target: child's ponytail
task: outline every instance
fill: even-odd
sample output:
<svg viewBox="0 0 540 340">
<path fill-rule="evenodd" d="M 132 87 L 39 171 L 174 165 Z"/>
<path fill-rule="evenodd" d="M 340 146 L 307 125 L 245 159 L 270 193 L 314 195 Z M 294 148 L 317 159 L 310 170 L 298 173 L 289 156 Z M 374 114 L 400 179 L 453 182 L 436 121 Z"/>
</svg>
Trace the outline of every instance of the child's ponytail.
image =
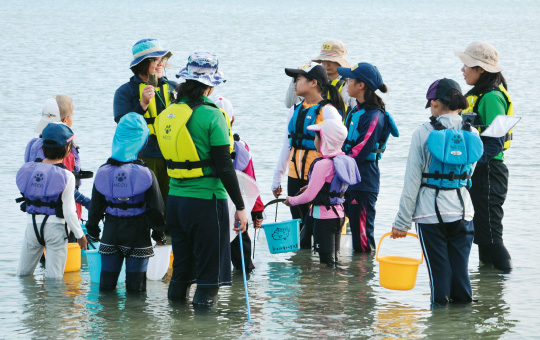
<svg viewBox="0 0 540 340">
<path fill-rule="evenodd" d="M 345 113 L 345 104 L 342 97 L 337 88 L 329 83 L 323 87 L 322 90 L 322 97 L 324 98 L 328 98 L 328 99 L 333 106 L 341 113 Z"/>
</svg>

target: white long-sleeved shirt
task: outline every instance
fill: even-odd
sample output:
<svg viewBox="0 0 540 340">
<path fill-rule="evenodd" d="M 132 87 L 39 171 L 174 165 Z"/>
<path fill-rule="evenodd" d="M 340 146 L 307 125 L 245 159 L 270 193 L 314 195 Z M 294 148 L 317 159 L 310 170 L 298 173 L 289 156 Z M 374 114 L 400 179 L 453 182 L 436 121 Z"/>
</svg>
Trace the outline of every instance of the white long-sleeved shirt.
<svg viewBox="0 0 540 340">
<path fill-rule="evenodd" d="M 63 212 L 64 218 L 60 218 L 54 215 L 50 215 L 46 223 L 58 223 L 62 224 L 67 223 L 69 231 L 72 231 L 77 239 L 81 238 L 84 234 L 79 222 L 76 210 L 74 197 L 75 183 L 75 177 L 69 170 L 63 170 L 67 172 L 67 183 L 61 195 Z M 46 215 L 36 215 L 36 223 L 40 226 Z M 32 218 L 32 214 L 27 214 L 27 219 L 28 223 L 33 223 Z"/>
<path fill-rule="evenodd" d="M 293 116 L 294 112 L 294 105 L 289 111 L 285 127 L 285 132 L 283 136 L 282 145 L 277 165 L 276 164 L 272 185 L 272 190 L 276 190 L 281 184 L 282 179 L 285 174 L 287 170 L 288 162 L 290 161 L 291 157 L 292 148 L 289 144 L 289 133 L 288 129 L 289 123 Z M 341 116 L 335 107 L 331 105 L 325 105 L 322 109 L 323 120 L 332 119 L 336 119 L 341 121 Z M 299 150 L 298 158 L 301 159 L 303 151 L 304 153 L 307 150 Z"/>
</svg>

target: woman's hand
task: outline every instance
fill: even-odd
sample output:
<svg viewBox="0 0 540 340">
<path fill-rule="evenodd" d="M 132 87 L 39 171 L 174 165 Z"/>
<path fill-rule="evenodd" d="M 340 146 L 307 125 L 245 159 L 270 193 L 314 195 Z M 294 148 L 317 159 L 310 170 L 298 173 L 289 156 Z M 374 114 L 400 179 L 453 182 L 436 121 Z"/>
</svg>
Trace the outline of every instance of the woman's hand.
<svg viewBox="0 0 540 340">
<path fill-rule="evenodd" d="M 144 110 L 148 106 L 151 100 L 155 95 L 154 87 L 152 85 L 149 85 L 145 86 L 142 92 L 142 96 L 141 105 L 143 108 Z"/>
<path fill-rule="evenodd" d="M 394 226 L 392 229 L 392 233 L 391 238 L 395 239 L 398 238 L 405 238 L 407 235 L 407 231 L 403 231 L 395 228 Z"/>
<path fill-rule="evenodd" d="M 276 199 L 282 194 L 282 187 L 280 186 L 276 189 L 272 190 L 273 194 Z"/>
<path fill-rule="evenodd" d="M 284 205 L 285 203 L 285 205 L 290 207 L 291 205 L 289 201 L 289 197 L 288 195 L 283 203 Z"/>
<path fill-rule="evenodd" d="M 300 189 L 301 194 L 302 193 L 308 188 L 308 185 L 304 186 Z"/>
<path fill-rule="evenodd" d="M 236 210 L 235 215 L 234 227 L 233 230 L 237 232 L 237 235 L 239 231 L 244 232 L 246 229 L 247 222 L 248 222 L 246 214 L 245 209 L 243 210 Z M 238 227 L 239 222 L 240 223 L 240 227 Z"/>
<path fill-rule="evenodd" d="M 88 243 L 88 242 L 84 234 L 81 238 L 77 239 L 77 243 L 78 243 L 81 249 L 89 250 L 88 249 L 87 247 Z"/>
</svg>

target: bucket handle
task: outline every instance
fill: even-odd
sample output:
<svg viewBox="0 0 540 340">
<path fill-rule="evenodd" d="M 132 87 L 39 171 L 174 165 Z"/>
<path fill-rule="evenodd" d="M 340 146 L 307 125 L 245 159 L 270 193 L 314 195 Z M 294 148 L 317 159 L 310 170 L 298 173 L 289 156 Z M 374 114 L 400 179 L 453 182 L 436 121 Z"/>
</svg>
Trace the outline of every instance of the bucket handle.
<svg viewBox="0 0 540 340">
<path fill-rule="evenodd" d="M 392 232 L 388 232 L 381 237 L 377 248 L 376 256 L 376 260 L 379 261 L 379 251 L 381 246 L 382 240 L 386 237 L 390 236 L 393 234 Z M 414 237 L 418 239 L 418 237 L 417 235 L 413 233 L 407 232 L 407 235 L 410 236 Z M 421 260 L 420 264 L 423 263 L 423 253 L 421 253 Z"/>
</svg>

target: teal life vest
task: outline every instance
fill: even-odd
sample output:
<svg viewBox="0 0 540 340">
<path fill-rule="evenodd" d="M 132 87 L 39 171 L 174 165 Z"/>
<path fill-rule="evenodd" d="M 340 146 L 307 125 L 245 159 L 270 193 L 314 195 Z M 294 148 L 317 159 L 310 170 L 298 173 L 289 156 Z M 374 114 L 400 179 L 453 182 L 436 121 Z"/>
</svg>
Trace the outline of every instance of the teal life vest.
<svg viewBox="0 0 540 340">
<path fill-rule="evenodd" d="M 303 108 L 303 101 L 294 106 L 294 112 L 288 126 L 289 145 L 295 149 L 306 150 L 316 150 L 314 143 L 315 135 L 315 131 L 306 130 L 309 125 L 314 125 L 323 120 L 322 117 L 318 117 L 324 105 L 328 104 L 328 100 L 323 100 L 316 105 L 312 106 L 307 109 Z"/>
<path fill-rule="evenodd" d="M 361 142 L 360 137 L 364 133 L 360 131 L 360 119 L 366 112 L 365 108 L 359 109 L 356 107 L 349 112 L 346 119 L 345 124 L 348 131 L 348 135 L 342 149 L 347 154 L 351 154 L 353 148 Z M 391 114 L 379 108 L 380 111 L 384 113 L 386 121 L 385 122 L 385 132 L 376 143 L 372 151 L 365 160 L 368 161 L 379 161 L 386 149 L 386 145 L 390 135 L 395 137 L 399 137 L 399 132 L 396 124 Z"/>
<path fill-rule="evenodd" d="M 435 201 L 435 212 L 440 223 L 443 223 L 442 217 L 438 208 L 437 201 L 439 190 L 456 190 L 459 199 L 463 209 L 462 221 L 465 217 L 465 213 L 464 202 L 461 193 L 460 188 L 465 187 L 470 188 L 473 169 L 473 164 L 477 162 L 481 157 L 483 153 L 483 144 L 480 138 L 479 134 L 471 132 L 471 124 L 464 122 L 461 129 L 448 129 L 434 117 L 432 115 L 430 122 L 434 129 L 428 137 L 427 142 L 428 150 L 432 156 L 428 173 L 422 173 L 422 178 L 426 178 L 427 182 L 422 185 L 436 190 Z"/>
</svg>

